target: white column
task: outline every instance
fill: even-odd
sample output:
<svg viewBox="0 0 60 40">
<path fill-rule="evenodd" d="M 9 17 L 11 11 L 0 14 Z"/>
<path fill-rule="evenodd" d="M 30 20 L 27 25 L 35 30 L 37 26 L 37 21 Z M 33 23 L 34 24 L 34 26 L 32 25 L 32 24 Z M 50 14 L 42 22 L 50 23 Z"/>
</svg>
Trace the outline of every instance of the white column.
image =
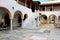
<svg viewBox="0 0 60 40">
<path fill-rule="evenodd" d="M 23 26 L 23 17 L 22 19 L 22 28 Z"/>
<path fill-rule="evenodd" d="M 53 3 L 52 5 L 52 12 L 53 10 Z"/>
<path fill-rule="evenodd" d="M 40 18 L 39 19 L 40 19 L 39 23 L 40 22 L 40 25 L 41 25 L 41 15 L 39 15 Z M 39 7 L 40 8 L 40 7 Z M 41 10 L 41 9 L 40 10 Z"/>
<path fill-rule="evenodd" d="M 35 6 L 35 13 L 36 11 L 36 4 Z"/>
<path fill-rule="evenodd" d="M 12 32 L 12 19 L 10 19 L 10 29 Z"/>
<path fill-rule="evenodd" d="M 46 10 L 46 5 L 45 7 L 45 12 Z"/>
</svg>

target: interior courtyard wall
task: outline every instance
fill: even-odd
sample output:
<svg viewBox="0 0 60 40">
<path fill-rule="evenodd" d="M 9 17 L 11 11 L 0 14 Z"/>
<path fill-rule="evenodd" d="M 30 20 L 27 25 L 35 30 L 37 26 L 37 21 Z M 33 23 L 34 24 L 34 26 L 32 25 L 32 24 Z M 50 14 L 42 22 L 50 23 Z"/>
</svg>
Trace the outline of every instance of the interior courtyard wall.
<svg viewBox="0 0 60 40">
<path fill-rule="evenodd" d="M 40 13 L 47 15 L 47 17 L 48 17 L 52 14 L 56 15 L 57 19 L 56 18 L 56 23 L 58 23 L 58 19 L 57 21 L 59 14 L 60 16 L 59 11 L 51 11 L 53 12 L 49 11 L 41 11 Z M 48 18 L 48 19 L 49 19 L 50 18 Z"/>
<path fill-rule="evenodd" d="M 53 7 L 53 11 L 60 11 L 60 4 L 59 6 L 55 6 Z"/>
<path fill-rule="evenodd" d="M 17 10 L 20 10 L 22 13 L 24 17 L 24 14 L 26 14 L 27 13 L 28 14 L 28 18 L 26 19 L 25 22 L 23 22 L 23 25 L 25 27 L 27 24 L 29 25 L 30 23 L 32 23 L 33 20 L 35 21 L 35 18 L 39 17 L 36 15 L 36 13 L 34 13 L 31 11 L 32 10 L 27 8 L 27 7 L 25 7 L 17 3 L 16 1 L 11 0 L 11 1 L 7 0 L 7 1 L 3 0 L 0 1 L 1 4 L 0 4 L 0 6 L 2 6 L 2 7 L 6 7 L 7 9 L 9 9 L 10 12 L 11 12 L 12 15 L 12 19 L 13 19 L 13 16 L 14 14 Z M 60 15 L 60 12 L 59 11 L 53 11 L 52 13 L 51 11 L 45 11 L 45 12 L 40 11 L 40 13 L 47 15 L 47 17 L 49 17 L 49 15 L 54 14 L 57 16 Z M 34 16 L 32 17 L 32 16 Z M 9 2 L 8 1 L 9 1 Z M 27 10 L 27 11 L 26 11 Z M 25 25 L 25 26 L 24 25 Z"/>
<path fill-rule="evenodd" d="M 12 18 L 11 19 L 13 20 L 13 16 L 14 14 L 17 10 L 20 10 L 24 16 L 24 14 L 26 14 L 27 13 L 28 14 L 28 17 L 26 21 L 27 23 L 26 24 L 24 23 L 26 26 L 30 21 L 31 20 L 31 17 L 34 18 L 32 17 L 32 12 L 31 9 L 28 8 L 27 7 L 25 7 L 17 3 L 16 1 L 11 0 L 11 1 L 7 0 L 7 1 L 3 0 L 0 1 L 1 4 L 0 5 L 1 7 L 4 7 L 6 8 L 9 9 L 10 12 L 11 12 L 12 15 Z M 9 2 L 8 1 L 9 1 Z M 27 11 L 26 11 L 27 10 Z"/>
</svg>

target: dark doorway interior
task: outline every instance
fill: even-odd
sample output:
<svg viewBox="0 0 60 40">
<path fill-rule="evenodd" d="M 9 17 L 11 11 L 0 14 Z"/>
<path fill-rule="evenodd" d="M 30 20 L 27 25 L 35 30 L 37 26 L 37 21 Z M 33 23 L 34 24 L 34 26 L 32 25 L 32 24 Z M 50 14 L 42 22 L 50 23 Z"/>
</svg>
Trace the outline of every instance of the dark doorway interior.
<svg viewBox="0 0 60 40">
<path fill-rule="evenodd" d="M 42 22 L 43 24 L 47 24 L 47 16 L 46 15 L 42 15 L 43 21 Z"/>
<path fill-rule="evenodd" d="M 18 16 L 18 24 L 19 22 L 21 27 L 22 25 L 22 20 L 21 16 Z"/>
<path fill-rule="evenodd" d="M 58 22 L 60 22 L 60 15 L 58 18 Z"/>
<path fill-rule="evenodd" d="M 55 23 L 55 16 L 53 16 L 52 19 L 53 23 Z"/>
<path fill-rule="evenodd" d="M 23 21 L 27 18 L 27 14 L 25 14 L 24 17 Z"/>
<path fill-rule="evenodd" d="M 43 15 L 43 17 L 46 21 L 47 20 L 47 16 Z"/>
<path fill-rule="evenodd" d="M 32 12 L 35 12 L 35 5 L 32 5 Z"/>
<path fill-rule="evenodd" d="M 8 13 L 6 15 L 5 13 L 4 22 L 5 20 L 5 25 L 7 25 L 7 27 L 10 27 L 10 21 Z"/>
</svg>

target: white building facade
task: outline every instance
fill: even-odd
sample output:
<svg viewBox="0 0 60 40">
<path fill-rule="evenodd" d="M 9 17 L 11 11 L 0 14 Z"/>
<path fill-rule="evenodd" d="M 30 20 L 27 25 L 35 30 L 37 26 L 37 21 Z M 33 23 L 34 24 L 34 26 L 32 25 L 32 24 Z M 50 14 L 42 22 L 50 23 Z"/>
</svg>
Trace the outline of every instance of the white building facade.
<svg viewBox="0 0 60 40">
<path fill-rule="evenodd" d="M 38 24 L 42 23 L 42 24 L 50 24 L 51 23 L 51 24 L 54 24 L 59 22 L 60 23 L 60 6 L 54 7 L 52 5 L 51 8 L 50 7 L 44 6 L 43 10 L 45 10 L 45 11 L 40 11 L 38 10 L 38 11 L 32 12 L 32 10 L 24 6 L 17 3 L 15 0 L 0 0 L 0 25 L 3 22 L 4 26 L 6 26 L 9 27 L 12 31 L 13 27 L 22 27 L 23 28 L 27 27 L 27 28 L 34 28 L 35 27 L 34 25 L 36 25 L 36 23 Z M 45 3 L 42 3 L 41 5 L 47 5 Z M 52 8 L 53 9 L 53 11 L 50 11 L 50 9 Z M 36 20 L 34 19 L 37 18 L 37 22 L 35 23 Z M 47 4 L 50 5 L 50 4 Z M 40 18 L 40 21 L 39 21 Z M 58 4 L 60 4 L 58 3 Z M 39 13 L 41 13 L 39 14 Z M 42 7 L 41 7 L 42 8 Z M 40 9 L 41 10 L 41 9 Z"/>
</svg>

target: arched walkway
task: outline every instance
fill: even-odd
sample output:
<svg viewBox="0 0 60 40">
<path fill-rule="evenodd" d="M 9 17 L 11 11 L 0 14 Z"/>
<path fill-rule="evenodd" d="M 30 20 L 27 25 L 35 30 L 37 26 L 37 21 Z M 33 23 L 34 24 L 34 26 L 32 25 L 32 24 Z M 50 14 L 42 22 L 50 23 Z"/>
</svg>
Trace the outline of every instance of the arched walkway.
<svg viewBox="0 0 60 40">
<path fill-rule="evenodd" d="M 57 22 L 57 16 L 53 14 L 49 16 L 49 23 L 54 24 Z"/>
<path fill-rule="evenodd" d="M 10 28 L 10 23 L 11 15 L 10 11 L 6 8 L 2 7 L 0 7 L 0 28 Z"/>
<path fill-rule="evenodd" d="M 21 27 L 22 25 L 22 14 L 19 10 L 15 12 L 13 20 L 13 26 L 16 27 Z"/>
<path fill-rule="evenodd" d="M 45 15 L 41 15 L 42 23 L 43 24 L 47 24 L 47 16 Z"/>
<path fill-rule="evenodd" d="M 28 18 L 28 14 L 25 14 L 24 17 L 23 21 L 24 20 Z"/>
</svg>

